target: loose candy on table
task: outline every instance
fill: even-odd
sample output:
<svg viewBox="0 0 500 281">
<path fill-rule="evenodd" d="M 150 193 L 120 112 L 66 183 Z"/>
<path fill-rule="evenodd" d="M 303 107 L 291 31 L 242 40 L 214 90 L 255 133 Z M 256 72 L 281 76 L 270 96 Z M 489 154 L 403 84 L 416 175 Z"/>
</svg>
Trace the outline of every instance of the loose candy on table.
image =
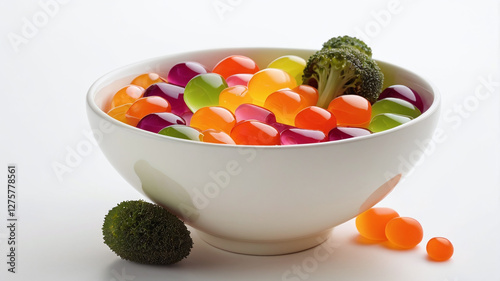
<svg viewBox="0 0 500 281">
<path fill-rule="evenodd" d="M 423 229 L 419 222 L 413 218 L 407 217 L 395 217 L 387 222 L 385 230 L 385 234 L 389 242 L 396 246 L 400 248 L 407 249 L 413 248 L 421 242 L 423 238 Z"/>
<path fill-rule="evenodd" d="M 383 241 L 387 240 L 385 232 L 386 226 L 389 221 L 394 218 L 399 217 L 399 214 L 394 210 L 390 208 L 376 207 L 377 208 L 372 208 L 362 213 L 356 217 L 355 224 L 357 229 L 361 236 L 371 240 Z"/>
<path fill-rule="evenodd" d="M 276 118 L 273 112 L 263 107 L 248 103 L 239 105 L 235 112 L 236 123 L 247 120 L 253 120 L 268 124 L 272 124 L 276 123 Z"/>
<path fill-rule="evenodd" d="M 219 106 L 219 96 L 222 91 L 228 87 L 224 79 L 221 75 L 214 73 L 207 73 L 198 75 L 189 81 L 185 88 L 184 93 L 184 100 L 187 105 L 192 112 L 196 112 L 198 110 L 203 107 L 214 106 Z"/>
<path fill-rule="evenodd" d="M 157 133 L 167 136 L 183 139 L 197 141 L 201 141 L 203 137 L 203 134 L 198 130 L 194 128 L 184 125 L 170 125 L 170 126 L 163 128 Z"/>
<path fill-rule="evenodd" d="M 428 255 L 431 260 L 438 261 L 444 261 L 448 260 L 453 256 L 454 250 L 453 244 L 447 239 L 443 237 L 434 237 L 430 239 L 426 245 L 426 250 Z"/>
<path fill-rule="evenodd" d="M 248 88 L 245 86 L 238 85 L 236 86 L 230 86 L 222 90 L 219 95 L 219 105 L 228 109 L 234 113 L 237 107 L 243 104 L 247 103 L 251 103 L 252 99 L 248 93 Z"/>
<path fill-rule="evenodd" d="M 327 110 L 320 107 L 314 106 L 310 106 L 301 110 L 295 117 L 295 127 L 300 128 L 314 130 L 319 130 L 327 135 L 331 130 L 337 126 L 337 121 L 335 117 L 332 113 Z"/>
<path fill-rule="evenodd" d="M 421 112 L 424 112 L 425 110 L 422 99 L 418 93 L 412 89 L 406 86 L 402 85 L 392 85 L 383 90 L 382 92 L 379 96 L 379 100 L 384 99 L 390 97 L 395 98 L 399 98 L 407 101 L 411 103 L 417 107 Z"/>
<path fill-rule="evenodd" d="M 229 87 L 234 86 L 240 85 L 241 86 L 248 86 L 249 79 L 250 80 L 253 76 L 253 74 L 247 74 L 241 73 L 243 74 L 235 74 L 230 76 L 226 78 L 226 81 Z"/>
<path fill-rule="evenodd" d="M 349 127 L 336 127 L 330 131 L 328 135 L 329 141 L 334 141 L 356 137 L 357 137 L 369 135 L 372 133 L 367 129 L 363 128 Z"/>
<path fill-rule="evenodd" d="M 230 135 L 222 131 L 221 131 L 214 129 L 209 129 L 202 131 L 203 136 L 202 141 L 205 142 L 209 143 L 230 144 L 235 144 L 234 140 L 232 139 Z"/>
<path fill-rule="evenodd" d="M 324 132 L 317 130 L 312 130 L 297 128 L 289 128 L 281 132 L 280 136 L 281 144 L 284 145 L 293 145 L 300 144 L 317 143 L 323 142 L 326 140 L 326 136 Z"/>
<path fill-rule="evenodd" d="M 145 116 L 141 119 L 137 125 L 137 129 L 138 128 L 155 133 L 157 133 L 164 128 L 173 125 L 185 125 L 185 121 L 180 117 L 170 112 L 160 112 L 158 113 L 152 113 Z"/>
<path fill-rule="evenodd" d="M 259 71 L 259 67 L 257 65 L 255 61 L 248 57 L 241 55 L 232 55 L 223 59 L 217 63 L 214 67 L 212 71 L 213 73 L 217 73 L 226 79 L 231 76 L 237 74 L 253 74 Z"/>
<path fill-rule="evenodd" d="M 292 91 L 296 92 L 302 96 L 307 100 L 309 105 L 313 106 L 317 105 L 317 103 L 319 98 L 319 94 L 317 89 L 309 85 L 298 85 L 298 86 L 292 89 Z"/>
<path fill-rule="evenodd" d="M 171 107 L 167 100 L 163 98 L 156 96 L 152 96 L 150 97 L 146 97 L 140 98 L 133 103 L 128 110 L 125 115 L 127 123 L 135 127 L 143 117 L 147 115 L 152 113 L 167 112 L 171 112 Z"/>
<path fill-rule="evenodd" d="M 229 134 L 235 125 L 236 124 L 236 120 L 232 112 L 227 109 L 223 107 L 217 106 L 212 106 L 208 107 L 204 107 L 195 112 L 192 117 L 190 121 L 190 126 L 198 129 L 202 131 L 209 129 L 213 129 L 225 132 L 225 133 Z"/>
<path fill-rule="evenodd" d="M 279 132 L 273 127 L 267 124 L 258 121 L 254 121 L 243 121 L 236 124 L 231 132 L 230 136 L 234 140 L 236 144 L 243 145 L 280 145 L 281 141 Z"/>
<path fill-rule="evenodd" d="M 264 107 L 273 112 L 275 115 L 278 122 L 294 126 L 295 122 L 295 117 L 299 111 L 309 106 L 307 100 L 302 96 L 297 93 L 290 90 L 279 90 L 269 95 L 264 103 Z"/>
<path fill-rule="evenodd" d="M 130 104 L 124 104 L 113 108 L 107 112 L 108 115 L 113 118 L 124 123 L 127 123 L 126 114 L 132 104 L 133 103 L 128 103 Z"/>
<path fill-rule="evenodd" d="M 183 87 L 185 87 L 190 80 L 196 76 L 200 74 L 204 74 L 208 72 L 207 68 L 203 65 L 197 62 L 187 61 L 188 62 L 183 62 L 175 64 L 168 72 L 167 79 L 169 83 Z"/>
<path fill-rule="evenodd" d="M 329 103 L 328 110 L 336 117 L 338 126 L 353 127 L 359 127 L 366 128 L 370 124 L 371 116 L 371 111 L 372 111 L 370 102 L 365 98 L 358 95 L 342 95 L 335 98 Z"/>
<path fill-rule="evenodd" d="M 161 82 L 166 82 L 166 80 L 156 73 L 146 73 L 138 76 L 133 79 L 130 84 L 136 85 L 141 87 L 144 89 L 148 88 L 150 85 Z"/>
<path fill-rule="evenodd" d="M 389 98 L 382 99 L 375 102 L 372 106 L 372 118 L 379 114 L 386 113 L 390 113 L 402 115 L 410 117 L 413 119 L 421 115 L 421 111 L 414 105 L 407 101 L 402 99 L 387 97 Z"/>
<path fill-rule="evenodd" d="M 303 71 L 306 65 L 306 60 L 300 57 L 293 55 L 286 55 L 278 58 L 272 61 L 268 66 L 268 68 L 275 68 L 283 70 L 290 74 L 296 81 L 297 85 L 302 84 L 302 79 Z"/>
<path fill-rule="evenodd" d="M 135 102 L 137 99 L 141 98 L 144 92 L 144 88 L 141 87 L 136 85 L 128 85 L 124 87 L 123 87 L 114 94 L 111 101 L 110 105 L 110 109 L 126 104 Z"/>
<path fill-rule="evenodd" d="M 253 100 L 253 103 L 260 106 L 263 106 L 268 96 L 273 93 L 279 90 L 284 89 L 291 89 L 296 88 L 297 84 L 294 78 L 289 74 L 283 70 L 271 68 L 267 68 L 255 73 L 248 83 L 248 87 L 249 93 Z"/>
<path fill-rule="evenodd" d="M 412 120 L 412 119 L 406 116 L 398 115 L 399 114 L 385 113 L 384 113 L 374 116 L 370 123 L 368 127 L 369 130 L 374 133 L 381 132 L 386 130 L 391 129 L 408 122 Z"/>
<path fill-rule="evenodd" d="M 184 100 L 184 88 L 173 84 L 161 82 L 160 83 L 156 83 L 148 87 L 144 92 L 143 97 L 153 96 L 157 96 L 161 97 L 165 99 L 170 103 L 171 107 L 171 112 L 177 115 L 181 116 L 186 113 L 191 111 L 186 104 Z"/>
</svg>

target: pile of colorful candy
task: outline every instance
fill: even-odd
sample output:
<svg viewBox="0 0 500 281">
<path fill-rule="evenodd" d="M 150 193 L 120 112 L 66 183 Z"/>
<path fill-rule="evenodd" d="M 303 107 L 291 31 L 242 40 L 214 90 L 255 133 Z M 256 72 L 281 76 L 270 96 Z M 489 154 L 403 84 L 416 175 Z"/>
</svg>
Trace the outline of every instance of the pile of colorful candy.
<svg viewBox="0 0 500 281">
<path fill-rule="evenodd" d="M 392 247 L 399 249 L 410 249 L 415 247 L 423 240 L 423 229 L 420 223 L 413 218 L 407 217 L 401 217 L 394 209 L 378 207 L 372 208 L 359 215 L 356 219 L 356 227 L 361 236 L 372 241 L 388 241 Z M 454 252 L 454 248 L 451 242 L 447 239 L 443 237 L 433 237 L 428 242 L 426 246 L 426 250 L 429 258 L 434 261 L 445 261 L 451 258 Z"/>
<path fill-rule="evenodd" d="M 247 145 L 285 145 L 326 142 L 367 135 L 392 128 L 418 117 L 424 110 L 421 98 L 414 90 L 402 85 L 394 85 L 383 90 L 378 101 L 372 104 L 363 97 L 356 95 L 342 95 L 332 100 L 326 109 L 316 106 L 318 99 L 318 90 L 310 85 L 302 85 L 302 75 L 306 62 L 303 58 L 292 55 L 282 56 L 271 62 L 266 68 L 262 69 L 250 58 L 240 55 L 232 55 L 221 60 L 209 71 L 207 67 L 197 62 L 184 62 L 174 65 L 165 77 L 152 73 L 141 74 L 124 87 L 114 94 L 107 111 L 110 116 L 132 126 L 163 135 L 197 141 L 216 143 Z"/>
</svg>

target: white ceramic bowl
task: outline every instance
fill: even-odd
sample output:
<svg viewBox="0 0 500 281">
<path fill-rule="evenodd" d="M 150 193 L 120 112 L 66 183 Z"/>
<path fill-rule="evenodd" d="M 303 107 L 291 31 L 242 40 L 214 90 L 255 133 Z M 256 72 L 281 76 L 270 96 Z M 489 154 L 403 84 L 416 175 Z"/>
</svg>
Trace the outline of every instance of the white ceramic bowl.
<svg viewBox="0 0 500 281">
<path fill-rule="evenodd" d="M 87 98 L 88 117 L 95 136 L 104 154 L 117 171 L 135 188 L 153 201 L 178 215 L 199 232 L 200 237 L 210 244 L 232 252 L 261 255 L 285 254 L 302 250 L 318 245 L 328 238 L 332 228 L 351 219 L 374 205 L 387 195 L 422 155 L 424 148 L 419 145 L 430 139 L 438 121 L 440 100 L 437 90 L 421 77 L 405 69 L 383 62 L 378 62 L 385 75 L 385 85 L 404 84 L 419 92 L 428 110 L 419 117 L 396 128 L 368 136 L 339 141 L 316 144 L 268 147 L 224 145 L 196 142 L 159 135 L 129 126 L 111 118 L 101 109 L 118 89 L 126 85 L 137 75 L 148 72 L 155 72 L 165 76 L 171 66 L 182 61 L 197 61 L 211 68 L 220 60 L 229 55 L 237 54 L 249 56 L 262 68 L 281 55 L 296 55 L 306 58 L 315 50 L 266 48 L 208 50 L 170 55 L 123 67 L 104 75 L 91 86 Z"/>
</svg>

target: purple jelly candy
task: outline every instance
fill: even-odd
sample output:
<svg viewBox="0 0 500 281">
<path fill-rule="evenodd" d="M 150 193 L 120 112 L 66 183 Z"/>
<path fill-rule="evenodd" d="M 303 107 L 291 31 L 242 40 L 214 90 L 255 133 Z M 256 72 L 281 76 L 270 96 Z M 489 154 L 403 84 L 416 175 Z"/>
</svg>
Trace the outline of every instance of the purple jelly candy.
<svg viewBox="0 0 500 281">
<path fill-rule="evenodd" d="M 290 128 L 284 130 L 280 135 L 282 145 L 306 144 L 309 143 L 317 143 L 322 142 L 326 140 L 326 136 L 322 131 L 316 130 L 312 130 L 296 128 Z"/>
<path fill-rule="evenodd" d="M 293 126 L 277 122 L 269 124 L 276 129 L 280 133 L 282 133 L 284 130 L 292 128 L 296 128 Z"/>
<path fill-rule="evenodd" d="M 352 138 L 362 136 L 369 135 L 372 133 L 368 130 L 363 128 L 351 127 L 336 127 L 329 132 L 329 136 L 328 137 L 329 141 L 333 141 Z"/>
<path fill-rule="evenodd" d="M 177 115 L 181 116 L 187 112 L 190 112 L 190 110 L 187 106 L 184 100 L 184 88 L 176 85 L 160 82 L 162 83 L 157 83 L 150 86 L 144 91 L 143 97 L 154 96 L 159 96 L 165 99 L 170 103 L 171 107 L 171 112 Z"/>
<path fill-rule="evenodd" d="M 395 98 L 399 98 L 405 100 L 409 102 L 415 106 L 423 113 L 424 111 L 424 107 L 423 102 L 420 96 L 417 92 L 410 88 L 406 86 L 402 85 L 393 85 L 383 90 L 378 99 L 380 100 L 389 97 Z"/>
<path fill-rule="evenodd" d="M 197 75 L 202 74 L 208 73 L 206 67 L 199 63 L 195 62 L 183 62 L 175 65 L 169 70 L 167 77 L 167 81 L 172 84 L 179 85 L 177 86 L 185 87 L 190 80 Z"/>
<path fill-rule="evenodd" d="M 247 120 L 253 120 L 268 124 L 276 123 L 276 119 L 275 114 L 263 107 L 252 104 L 242 104 L 236 108 L 235 112 L 236 122 Z"/>
<path fill-rule="evenodd" d="M 186 123 L 184 119 L 172 113 L 168 112 L 163 112 L 159 113 L 152 113 L 147 115 L 140 120 L 136 128 L 138 128 L 152 132 L 157 133 L 162 129 L 168 126 L 176 124 L 185 125 Z"/>
<path fill-rule="evenodd" d="M 228 77 L 227 76 L 226 82 L 228 85 L 228 87 L 239 85 L 244 86 L 248 86 L 248 81 L 252 78 L 253 74 L 235 74 Z"/>
</svg>

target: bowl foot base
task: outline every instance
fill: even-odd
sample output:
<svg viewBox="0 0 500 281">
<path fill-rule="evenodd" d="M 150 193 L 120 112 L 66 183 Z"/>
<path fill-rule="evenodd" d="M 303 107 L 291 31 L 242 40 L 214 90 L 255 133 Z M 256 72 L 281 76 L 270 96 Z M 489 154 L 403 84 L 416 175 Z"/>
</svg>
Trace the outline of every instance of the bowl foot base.
<svg viewBox="0 0 500 281">
<path fill-rule="evenodd" d="M 316 246 L 327 240 L 331 233 L 332 229 L 328 229 L 326 230 L 309 236 L 288 240 L 269 241 L 263 240 L 237 240 L 219 237 L 208 234 L 201 231 L 197 231 L 200 238 L 209 244 L 217 248 L 227 251 L 241 254 L 254 255 L 279 255 L 288 254 L 305 250 Z"/>
</svg>

